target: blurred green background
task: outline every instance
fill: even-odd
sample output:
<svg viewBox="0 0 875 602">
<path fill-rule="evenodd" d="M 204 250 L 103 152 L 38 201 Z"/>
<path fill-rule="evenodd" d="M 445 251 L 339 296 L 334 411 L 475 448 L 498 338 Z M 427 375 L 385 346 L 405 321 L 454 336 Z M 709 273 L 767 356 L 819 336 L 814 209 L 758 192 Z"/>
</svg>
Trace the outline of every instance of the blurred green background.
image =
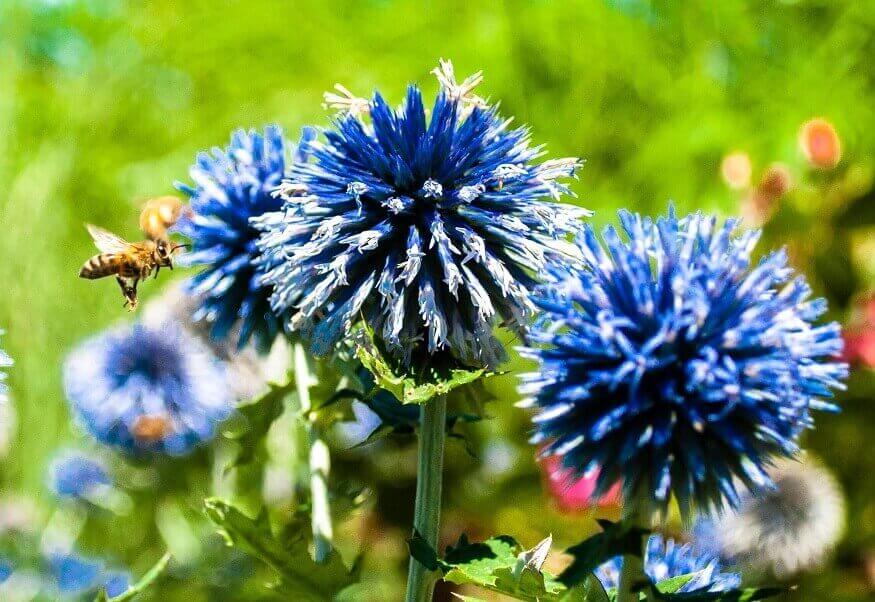
<svg viewBox="0 0 875 602">
<path fill-rule="evenodd" d="M 93 250 L 82 223 L 93 222 L 134 239 L 137 207 L 145 198 L 171 193 L 173 180 L 184 180 L 197 151 L 226 143 L 231 129 L 277 122 L 294 138 L 303 124 L 327 122 L 320 95 L 338 81 L 362 96 L 376 88 L 399 101 L 406 82 L 417 81 L 431 93 L 437 86 L 428 73 L 440 57 L 453 58 L 459 75 L 483 68 L 486 80 L 481 92 L 501 102 L 502 112 L 532 126 L 534 141 L 547 143 L 550 156 L 578 155 L 587 161 L 574 188 L 581 204 L 596 211 L 596 223 L 612 222 L 619 206 L 650 213 L 664 210 L 670 198 L 681 211 L 698 208 L 731 215 L 743 210 L 768 166 L 780 161 L 789 176 L 787 188 L 757 206 L 769 245 L 789 245 L 795 263 L 831 301 L 833 318 L 851 320 L 855 300 L 873 288 L 875 267 L 872 238 L 875 204 L 870 192 L 875 161 L 875 11 L 870 1 L 779 1 L 663 2 L 640 0 L 453 2 L 210 0 L 3 0 L 0 6 L 0 326 L 7 331 L 1 344 L 17 361 L 9 376 L 20 425 L 0 474 L 4 494 L 28 495 L 47 513 L 53 502 L 45 486 L 45 469 L 56 448 L 80 437 L 71 423 L 60 383 L 60 364 L 73 343 L 126 316 L 113 283 L 80 281 L 76 271 Z M 863 369 L 854 376 L 843 416 L 821 416 L 807 444 L 838 474 L 848 496 L 849 534 L 826 569 L 803 579 L 797 600 L 872 600 L 875 559 L 873 478 L 875 467 L 872 374 Z M 507 494 L 500 513 L 482 511 L 484 521 L 533 545 L 530 516 L 547 506 L 533 459 L 526 457 L 518 476 L 526 495 Z M 818 115 L 832 122 L 842 141 L 842 160 L 834 170 L 813 170 L 796 144 L 800 125 Z M 493 431 L 522 447 L 527 428 L 526 415 L 512 407 L 513 381 L 506 379 L 493 386 L 499 398 L 488 407 L 495 420 L 477 427 L 480 440 Z M 746 152 L 752 166 L 752 186 L 733 191 L 721 177 L 721 160 L 732 151 Z M 557 540 L 568 543 L 584 535 L 592 520 L 555 516 Z M 111 524 L 104 545 L 134 565 L 139 557 L 116 540 Z M 143 286 L 145 298 L 159 290 L 159 282 Z M 452 509 L 445 529 L 455 536 Z"/>
</svg>

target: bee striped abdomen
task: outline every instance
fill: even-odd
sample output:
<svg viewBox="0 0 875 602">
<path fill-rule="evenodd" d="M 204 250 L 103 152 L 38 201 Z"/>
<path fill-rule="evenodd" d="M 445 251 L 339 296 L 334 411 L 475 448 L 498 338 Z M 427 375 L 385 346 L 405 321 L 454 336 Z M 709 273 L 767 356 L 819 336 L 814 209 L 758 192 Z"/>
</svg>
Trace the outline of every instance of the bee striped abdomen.
<svg viewBox="0 0 875 602">
<path fill-rule="evenodd" d="M 92 279 L 96 279 L 108 276 L 116 273 L 118 268 L 117 257 L 112 254 L 100 254 L 94 256 L 87 261 L 82 267 L 79 274 L 80 278 Z"/>
</svg>

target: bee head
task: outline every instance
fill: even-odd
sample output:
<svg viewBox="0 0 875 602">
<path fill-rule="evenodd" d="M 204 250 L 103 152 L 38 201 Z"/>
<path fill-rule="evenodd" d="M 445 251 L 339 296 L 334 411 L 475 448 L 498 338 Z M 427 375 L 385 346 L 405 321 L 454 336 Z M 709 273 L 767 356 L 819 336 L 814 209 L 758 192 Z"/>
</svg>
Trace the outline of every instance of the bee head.
<svg viewBox="0 0 875 602">
<path fill-rule="evenodd" d="M 181 249 L 187 248 L 191 245 L 185 244 L 175 244 L 165 239 L 159 239 L 156 243 L 155 251 L 154 251 L 156 262 L 159 267 L 168 267 L 173 268 L 173 257 L 175 253 Z"/>
<path fill-rule="evenodd" d="M 158 265 L 165 267 L 172 267 L 172 257 L 174 249 L 169 241 L 163 239 L 159 239 L 156 244 L 155 254 Z"/>
</svg>

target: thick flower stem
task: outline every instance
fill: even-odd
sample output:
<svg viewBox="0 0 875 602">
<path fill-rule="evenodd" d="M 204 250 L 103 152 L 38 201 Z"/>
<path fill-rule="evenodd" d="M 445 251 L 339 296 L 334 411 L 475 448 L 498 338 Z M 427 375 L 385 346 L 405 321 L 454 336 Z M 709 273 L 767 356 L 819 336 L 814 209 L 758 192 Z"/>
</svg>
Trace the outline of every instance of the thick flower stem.
<svg viewBox="0 0 875 602">
<path fill-rule="evenodd" d="M 445 395 L 439 395 L 421 406 L 420 415 L 419 454 L 414 522 L 414 529 L 437 551 L 438 542 L 441 502 L 442 480 L 447 402 Z M 418 561 L 411 557 L 408 577 L 406 602 L 430 602 L 432 595 L 437 576 Z"/>
<path fill-rule="evenodd" d="M 634 586 L 650 581 L 644 572 L 644 555 L 646 548 L 646 537 L 641 537 L 641 555 L 626 554 L 622 557 L 622 566 L 617 594 L 616 602 L 638 602 L 641 590 Z M 622 522 L 631 527 L 650 526 L 644 524 L 641 513 L 637 512 L 634 508 L 628 507 L 624 512 Z M 645 599 L 649 602 L 655 600 L 650 587 L 644 589 Z"/>
<path fill-rule="evenodd" d="M 311 374 L 307 356 L 302 344 L 296 344 L 294 348 L 295 379 L 301 414 L 305 423 L 309 446 L 309 471 L 311 502 L 311 525 L 314 542 L 314 560 L 318 563 L 326 562 L 332 550 L 333 532 L 327 483 L 330 470 L 330 455 L 329 448 L 323 440 L 317 425 L 312 422 L 310 415 L 312 404 L 309 389 L 311 385 Z"/>
</svg>

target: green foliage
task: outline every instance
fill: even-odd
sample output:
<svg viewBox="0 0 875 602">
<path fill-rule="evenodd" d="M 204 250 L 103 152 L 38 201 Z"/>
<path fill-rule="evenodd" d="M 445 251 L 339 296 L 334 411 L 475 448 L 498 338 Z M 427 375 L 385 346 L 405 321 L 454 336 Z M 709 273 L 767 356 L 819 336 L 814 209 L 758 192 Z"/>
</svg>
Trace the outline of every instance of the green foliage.
<svg viewBox="0 0 875 602">
<path fill-rule="evenodd" d="M 274 571 L 279 579 L 272 587 L 275 591 L 303 602 L 319 602 L 330 599 L 357 581 L 358 568 L 354 566 L 352 570 L 347 569 L 337 551 L 333 552 L 325 564 L 317 564 L 310 558 L 307 548 L 306 530 L 302 524 L 295 535 L 286 531 L 287 536 L 281 541 L 274 536 L 266 512 L 262 512 L 257 518 L 252 519 L 228 503 L 211 497 L 204 502 L 208 516 L 220 529 L 229 546 L 236 546 L 265 563 Z"/>
<path fill-rule="evenodd" d="M 649 531 L 624 524 L 600 520 L 601 532 L 564 551 L 573 557 L 572 563 L 557 577 L 541 569 L 552 544 L 552 537 L 547 538 L 530 550 L 524 550 L 514 538 L 506 535 L 496 536 L 479 543 L 472 542 L 463 534 L 456 545 L 448 547 L 444 558 L 439 558 L 435 550 L 417 533 L 407 542 L 411 556 L 431 571 L 439 571 L 445 581 L 461 585 L 470 584 L 520 600 L 536 602 L 613 602 L 616 598 L 616 590 L 606 591 L 593 573 L 598 566 L 619 555 L 641 555 L 642 539 Z M 783 591 L 779 588 L 756 588 L 723 592 L 699 592 L 677 593 L 695 575 L 683 575 L 661 581 L 653 585 L 653 595 L 665 602 L 750 602 L 775 596 Z M 645 591 L 649 586 L 641 588 L 640 599 L 646 600 Z"/>
<path fill-rule="evenodd" d="M 231 425 L 231 429 L 225 431 L 225 437 L 237 442 L 237 452 L 232 462 L 228 465 L 227 469 L 243 466 L 253 462 L 256 454 L 272 424 L 283 412 L 285 400 L 295 390 L 295 380 L 291 377 L 285 385 L 269 384 L 269 390 L 259 398 L 250 402 L 238 406 L 237 411 L 240 416 L 241 420 Z"/>
<path fill-rule="evenodd" d="M 409 541 L 411 556 L 432 570 L 440 570 L 445 581 L 457 584 L 471 584 L 521 600 L 547 602 L 551 601 L 583 599 L 581 590 L 572 593 L 551 575 L 541 571 L 542 558 L 536 563 L 529 562 L 533 552 L 524 550 L 516 540 L 506 535 L 497 536 L 480 543 L 470 542 L 464 534 L 455 545 L 448 548 L 444 559 L 439 559 L 435 552 L 421 536 L 416 534 Z"/>
<path fill-rule="evenodd" d="M 127 602 L 134 599 L 137 595 L 145 591 L 157 581 L 166 570 L 171 559 L 171 555 L 167 553 L 136 583 L 130 586 L 126 592 L 112 598 L 108 597 L 105 591 L 101 590 L 95 600 L 95 602 Z"/>
<path fill-rule="evenodd" d="M 559 580 L 564 584 L 569 587 L 585 581 L 591 574 L 594 569 L 607 560 L 619 555 L 630 555 L 641 556 L 642 544 L 642 538 L 649 531 L 622 523 L 614 523 L 604 520 L 600 520 L 601 532 L 566 550 L 573 558 L 572 564 L 559 576 Z"/>
<path fill-rule="evenodd" d="M 658 598 L 667 602 L 751 602 L 771 598 L 783 593 L 785 590 L 778 588 L 747 588 L 740 590 L 735 590 L 724 592 L 700 592 L 678 593 L 670 594 L 666 593 L 658 595 Z M 657 588 L 660 589 L 660 584 L 657 584 Z"/>
<path fill-rule="evenodd" d="M 438 395 L 444 395 L 457 388 L 495 374 L 484 369 L 469 370 L 453 368 L 443 371 L 432 369 L 425 375 L 398 374 L 374 343 L 369 333 L 365 333 L 357 339 L 356 356 L 366 369 L 372 373 L 378 386 L 391 393 L 404 404 L 421 404 Z"/>
</svg>

